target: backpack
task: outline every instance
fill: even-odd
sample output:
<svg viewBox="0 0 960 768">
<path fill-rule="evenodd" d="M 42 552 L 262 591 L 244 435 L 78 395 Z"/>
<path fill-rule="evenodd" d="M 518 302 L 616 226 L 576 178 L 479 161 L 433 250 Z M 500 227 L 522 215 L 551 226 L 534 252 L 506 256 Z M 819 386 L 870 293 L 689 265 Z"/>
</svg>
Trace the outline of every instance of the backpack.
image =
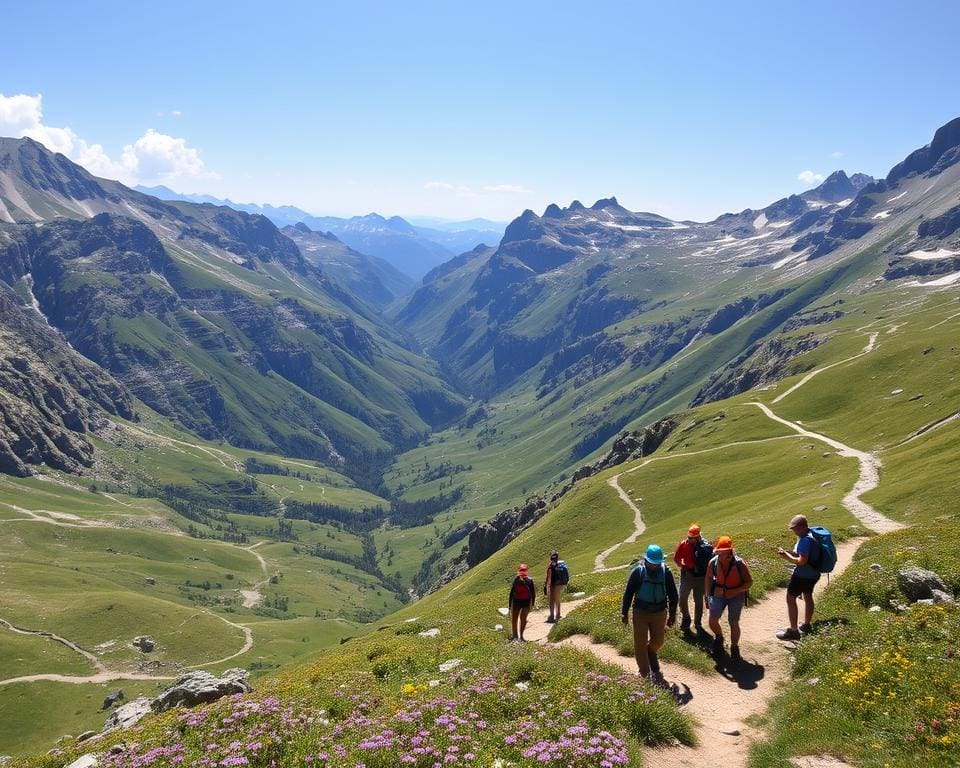
<svg viewBox="0 0 960 768">
<path fill-rule="evenodd" d="M 808 530 L 817 544 L 817 553 L 815 557 L 811 557 L 808 561 L 809 564 L 821 573 L 831 573 L 835 568 L 837 561 L 837 555 L 836 548 L 832 540 L 832 535 L 831 531 L 821 526 L 814 526 Z"/>
<path fill-rule="evenodd" d="M 553 578 L 552 583 L 559 586 L 566 586 L 569 582 L 569 571 L 567 565 L 563 560 L 559 560 L 554 567 Z"/>
<path fill-rule="evenodd" d="M 705 576 L 710 562 L 714 555 L 713 546 L 703 538 L 700 538 L 693 548 L 693 556 L 694 562 L 693 575 L 699 577 Z"/>
<path fill-rule="evenodd" d="M 520 601 L 527 601 L 531 599 L 533 590 L 531 588 L 527 580 L 517 576 L 514 580 L 511 595 L 513 600 Z"/>
<path fill-rule="evenodd" d="M 652 577 L 643 564 L 636 567 L 641 572 L 641 583 L 635 595 L 635 608 L 647 612 L 657 612 L 665 609 L 667 604 L 666 577 L 666 569 L 663 565 L 659 570 L 658 578 Z"/>
</svg>

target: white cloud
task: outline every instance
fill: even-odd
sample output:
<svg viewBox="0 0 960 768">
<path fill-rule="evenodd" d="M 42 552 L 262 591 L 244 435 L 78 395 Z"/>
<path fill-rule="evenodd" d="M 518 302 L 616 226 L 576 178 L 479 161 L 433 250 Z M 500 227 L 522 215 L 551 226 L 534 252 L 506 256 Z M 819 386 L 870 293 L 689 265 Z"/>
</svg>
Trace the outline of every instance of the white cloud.
<svg viewBox="0 0 960 768">
<path fill-rule="evenodd" d="M 834 159 L 839 159 L 843 157 L 844 153 L 840 151 L 835 151 L 831 153 L 831 157 Z"/>
<path fill-rule="evenodd" d="M 174 117 L 178 117 L 182 116 L 182 111 L 180 110 L 173 110 L 169 113 Z"/>
<path fill-rule="evenodd" d="M 208 178 L 216 176 L 207 170 L 197 150 L 187 146 L 185 139 L 173 137 L 150 129 L 132 144 L 125 146 L 119 161 L 111 159 L 100 144 L 92 144 L 80 137 L 69 127 L 54 127 L 43 124 L 42 95 L 33 96 L 22 94 L 7 97 L 0 93 L 0 135 L 33 138 L 52 151 L 63 154 L 95 175 L 120 180 L 127 184 L 169 182 L 181 178 Z"/>
<path fill-rule="evenodd" d="M 498 184 L 496 185 L 487 185 L 481 188 L 484 192 L 493 193 L 526 194 L 532 191 L 520 185 L 508 184 Z"/>
<path fill-rule="evenodd" d="M 824 176 L 820 173 L 816 173 L 810 170 L 805 170 L 797 176 L 797 179 L 806 185 L 811 186 L 824 180 Z"/>
<path fill-rule="evenodd" d="M 457 196 L 466 197 L 478 197 L 481 193 L 486 194 L 528 194 L 531 190 L 519 185 L 508 184 L 486 185 L 480 187 L 478 192 L 468 185 L 460 185 L 442 181 L 431 181 L 424 184 L 424 189 L 433 191 L 454 192 Z"/>
</svg>

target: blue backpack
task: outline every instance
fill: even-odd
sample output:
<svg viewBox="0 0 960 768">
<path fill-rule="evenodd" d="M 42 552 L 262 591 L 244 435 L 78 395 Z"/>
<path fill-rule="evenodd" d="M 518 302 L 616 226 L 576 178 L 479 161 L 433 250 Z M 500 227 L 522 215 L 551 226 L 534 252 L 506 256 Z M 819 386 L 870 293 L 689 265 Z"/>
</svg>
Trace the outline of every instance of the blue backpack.
<svg viewBox="0 0 960 768">
<path fill-rule="evenodd" d="M 817 555 L 810 560 L 809 564 L 821 573 L 831 573 L 835 568 L 837 561 L 837 551 L 832 539 L 832 535 L 831 531 L 821 526 L 814 526 L 809 529 L 810 533 L 813 537 L 817 544 Z"/>
<path fill-rule="evenodd" d="M 553 583 L 559 586 L 567 585 L 569 582 L 569 571 L 567 565 L 563 560 L 559 560 L 554 567 L 553 579 L 554 579 Z"/>
<path fill-rule="evenodd" d="M 634 607 L 646 612 L 655 612 L 666 609 L 667 604 L 666 579 L 665 575 L 666 567 L 658 568 L 659 573 L 653 577 L 642 563 L 637 568 L 641 574 L 641 583 L 636 593 Z"/>
</svg>

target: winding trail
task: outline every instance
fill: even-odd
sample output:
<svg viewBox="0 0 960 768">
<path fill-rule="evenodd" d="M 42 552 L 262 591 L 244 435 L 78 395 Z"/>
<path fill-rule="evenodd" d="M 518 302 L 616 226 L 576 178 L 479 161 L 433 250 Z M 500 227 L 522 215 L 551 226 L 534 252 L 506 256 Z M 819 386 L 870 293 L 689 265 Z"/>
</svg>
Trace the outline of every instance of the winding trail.
<svg viewBox="0 0 960 768">
<path fill-rule="evenodd" d="M 867 527 L 878 532 L 884 533 L 905 528 L 903 524 L 887 518 L 861 499 L 861 495 L 879 486 L 879 471 L 881 463 L 878 457 L 871 453 L 858 450 L 824 435 L 810 431 L 801 425 L 778 416 L 767 405 L 757 402 L 747 403 L 758 408 L 770 419 L 789 427 L 802 436 L 823 442 L 836 450 L 839 456 L 857 458 L 860 466 L 859 477 L 853 488 L 842 500 L 842 504 Z"/>
<path fill-rule="evenodd" d="M 797 383 L 775 398 L 771 403 L 776 404 L 807 383 L 821 373 L 830 369 L 847 363 L 869 354 L 875 347 L 879 332 L 870 333 L 869 341 L 860 353 L 851 357 L 819 368 L 812 371 L 805 376 Z"/>
</svg>

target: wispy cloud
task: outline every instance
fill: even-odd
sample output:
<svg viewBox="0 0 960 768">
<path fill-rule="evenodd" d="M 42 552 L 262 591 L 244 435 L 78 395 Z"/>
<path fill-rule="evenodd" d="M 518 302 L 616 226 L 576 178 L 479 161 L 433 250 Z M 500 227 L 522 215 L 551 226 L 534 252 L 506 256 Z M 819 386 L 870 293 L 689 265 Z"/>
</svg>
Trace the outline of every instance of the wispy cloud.
<svg viewBox="0 0 960 768">
<path fill-rule="evenodd" d="M 824 180 L 824 176 L 811 170 L 803 170 L 797 177 L 797 179 L 806 185 L 811 186 Z"/>
<path fill-rule="evenodd" d="M 532 191 L 520 185 L 510 184 L 498 184 L 496 185 L 487 185 L 482 187 L 482 191 L 490 193 L 525 194 Z"/>
<path fill-rule="evenodd" d="M 831 157 L 834 159 L 839 159 L 843 157 L 844 153 L 840 151 L 835 151 L 831 153 Z"/>
<path fill-rule="evenodd" d="M 424 184 L 424 189 L 435 191 L 452 192 L 460 196 L 471 196 L 505 194 L 526 194 L 532 191 L 521 185 L 511 184 L 503 184 L 483 185 L 477 190 L 467 185 L 450 183 L 443 181 L 430 181 Z"/>
<path fill-rule="evenodd" d="M 183 178 L 203 179 L 217 177 L 205 165 L 197 149 L 189 147 L 184 139 L 161 133 L 151 128 L 132 143 L 124 146 L 119 160 L 112 159 L 100 144 L 91 143 L 80 137 L 70 127 L 51 127 L 43 122 L 42 95 L 19 94 L 11 96 L 0 95 L 0 134 L 17 138 L 29 137 L 38 141 L 52 151 L 63 154 L 96 175 L 120 180 L 127 184 L 148 183 L 167 183 Z"/>
</svg>

